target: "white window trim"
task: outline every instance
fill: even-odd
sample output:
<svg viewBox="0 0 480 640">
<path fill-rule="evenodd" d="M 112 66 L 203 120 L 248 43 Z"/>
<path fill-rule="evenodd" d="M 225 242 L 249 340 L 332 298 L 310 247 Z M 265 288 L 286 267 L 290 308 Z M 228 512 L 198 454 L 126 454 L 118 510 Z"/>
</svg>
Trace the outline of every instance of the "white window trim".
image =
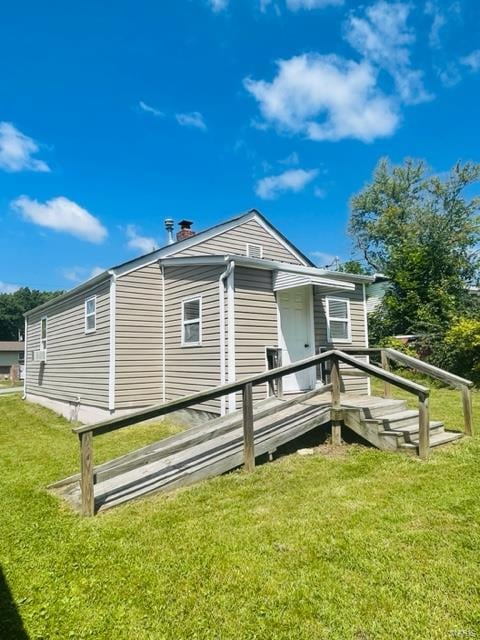
<svg viewBox="0 0 480 640">
<path fill-rule="evenodd" d="M 350 301 L 348 298 L 336 297 L 331 297 L 329 296 L 325 298 L 326 302 L 327 333 L 327 341 L 331 343 L 348 344 L 352 342 L 351 319 L 351 314 Z M 331 340 L 331 332 L 330 325 L 331 321 L 347 322 L 347 327 L 348 339 L 339 339 Z M 334 301 L 345 303 L 347 304 L 347 318 L 341 318 L 333 316 L 330 316 L 330 308 L 329 301 Z"/>
<path fill-rule="evenodd" d="M 246 243 L 246 256 L 249 257 L 257 257 L 255 256 L 250 256 L 249 251 L 250 247 L 255 247 L 260 249 L 260 259 L 263 259 L 264 252 L 263 251 L 263 245 L 262 245 L 258 243 Z"/>
<path fill-rule="evenodd" d="M 46 316 L 42 316 L 40 322 L 40 350 L 47 351 L 48 345 L 48 317 Z M 43 321 L 45 321 L 45 337 L 43 340 L 42 335 L 42 329 Z"/>
<path fill-rule="evenodd" d="M 84 330 L 85 334 L 88 334 L 96 332 L 97 305 L 97 296 L 95 295 L 86 299 L 84 305 Z M 87 303 L 94 299 L 95 305 L 95 309 L 93 313 L 87 313 Z M 87 318 L 93 316 L 94 316 L 95 323 L 94 327 L 89 329 L 87 325 Z"/>
<path fill-rule="evenodd" d="M 201 294 L 183 299 L 181 303 L 181 348 L 197 347 L 202 346 L 202 321 L 203 303 Z M 185 303 L 199 300 L 199 315 L 198 319 L 190 320 L 185 320 L 184 315 Z M 198 322 L 199 326 L 199 338 L 198 342 L 185 342 L 185 324 L 193 324 Z"/>
</svg>

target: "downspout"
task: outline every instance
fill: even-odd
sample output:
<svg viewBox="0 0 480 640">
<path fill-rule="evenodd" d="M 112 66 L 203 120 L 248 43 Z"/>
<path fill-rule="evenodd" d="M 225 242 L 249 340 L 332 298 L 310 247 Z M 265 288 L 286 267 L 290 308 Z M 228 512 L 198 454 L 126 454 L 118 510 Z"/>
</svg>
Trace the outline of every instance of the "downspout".
<svg viewBox="0 0 480 640">
<path fill-rule="evenodd" d="M 162 290 L 162 400 L 164 404 L 166 401 L 166 356 L 165 351 L 166 347 L 165 330 L 165 298 L 166 300 L 165 291 L 165 269 L 163 263 L 161 263 L 160 268 L 161 268 Z"/>
<path fill-rule="evenodd" d="M 232 259 L 223 273 L 219 277 L 219 326 L 220 348 L 220 386 L 226 383 L 226 371 L 225 360 L 226 352 L 225 329 L 225 281 L 233 271 L 235 263 Z M 226 399 L 223 395 L 220 400 L 221 406 L 221 415 L 225 415 L 226 411 Z"/>
<path fill-rule="evenodd" d="M 28 325 L 28 319 L 29 318 L 25 317 L 24 342 L 24 387 L 22 399 L 25 400 L 27 395 L 27 362 L 28 358 L 27 343 L 28 337 L 27 339 Z"/>
<path fill-rule="evenodd" d="M 109 388 L 108 407 L 110 412 L 113 413 L 115 408 L 116 365 L 116 282 L 117 276 L 114 270 L 109 270 L 110 280 L 110 285 L 109 300 L 110 304 L 109 315 L 110 324 L 109 341 Z"/>
</svg>

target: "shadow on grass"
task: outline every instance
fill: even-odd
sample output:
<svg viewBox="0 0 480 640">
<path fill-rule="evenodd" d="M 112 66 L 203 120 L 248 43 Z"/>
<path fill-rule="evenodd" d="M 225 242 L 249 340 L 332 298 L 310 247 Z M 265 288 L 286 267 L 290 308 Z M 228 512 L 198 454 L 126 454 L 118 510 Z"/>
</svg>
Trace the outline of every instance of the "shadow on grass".
<svg viewBox="0 0 480 640">
<path fill-rule="evenodd" d="M 0 636 L 1 640 L 29 640 L 29 637 L 24 627 L 22 619 L 20 615 L 5 577 L 0 567 Z"/>
</svg>

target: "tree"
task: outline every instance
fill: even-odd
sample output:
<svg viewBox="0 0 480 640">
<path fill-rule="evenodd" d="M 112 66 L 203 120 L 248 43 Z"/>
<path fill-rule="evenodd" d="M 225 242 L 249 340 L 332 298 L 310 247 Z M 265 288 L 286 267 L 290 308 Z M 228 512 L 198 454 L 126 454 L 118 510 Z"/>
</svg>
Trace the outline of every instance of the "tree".
<svg viewBox="0 0 480 640">
<path fill-rule="evenodd" d="M 392 282 L 374 319 L 374 332 L 377 338 L 389 335 L 414 333 L 429 336 L 432 341 L 443 335 L 454 316 L 469 312 L 476 301 L 468 293 L 468 286 L 477 281 L 479 262 L 477 247 L 480 232 L 479 217 L 480 198 L 465 196 L 465 189 L 480 179 L 480 165 L 469 163 L 455 165 L 447 175 L 437 176 L 429 174 L 425 162 L 408 159 L 400 166 L 392 166 L 387 159 L 382 159 L 375 170 L 372 182 L 352 198 L 349 230 L 364 260 L 376 271 L 385 274 Z"/>
<path fill-rule="evenodd" d="M 371 268 L 363 264 L 358 260 L 348 260 L 338 265 L 338 271 L 348 273 L 360 275 L 367 275 L 371 272 Z"/>
<path fill-rule="evenodd" d="M 9 294 L 4 293 L 0 295 L 0 340 L 17 340 L 23 336 L 24 332 L 24 319 L 23 314 L 39 305 L 44 303 L 62 293 L 61 291 L 49 292 L 44 292 L 37 290 L 32 290 L 26 287 Z"/>
</svg>

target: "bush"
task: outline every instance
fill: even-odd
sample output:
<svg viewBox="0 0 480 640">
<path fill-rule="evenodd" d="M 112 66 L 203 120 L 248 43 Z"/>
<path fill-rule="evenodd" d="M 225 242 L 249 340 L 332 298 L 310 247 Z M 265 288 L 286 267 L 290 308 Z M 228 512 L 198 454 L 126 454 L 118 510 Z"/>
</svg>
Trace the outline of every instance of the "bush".
<svg viewBox="0 0 480 640">
<path fill-rule="evenodd" d="M 454 373 L 473 380 L 476 384 L 480 384 L 480 320 L 475 318 L 465 317 L 461 317 L 454 321 L 450 328 L 447 330 L 444 341 L 448 351 L 448 359 L 450 363 L 450 368 Z"/>
<path fill-rule="evenodd" d="M 413 357 L 417 357 L 417 354 L 415 348 L 396 337 L 391 336 L 381 339 L 378 345 L 383 348 L 389 348 L 394 349 L 406 355 Z"/>
</svg>

